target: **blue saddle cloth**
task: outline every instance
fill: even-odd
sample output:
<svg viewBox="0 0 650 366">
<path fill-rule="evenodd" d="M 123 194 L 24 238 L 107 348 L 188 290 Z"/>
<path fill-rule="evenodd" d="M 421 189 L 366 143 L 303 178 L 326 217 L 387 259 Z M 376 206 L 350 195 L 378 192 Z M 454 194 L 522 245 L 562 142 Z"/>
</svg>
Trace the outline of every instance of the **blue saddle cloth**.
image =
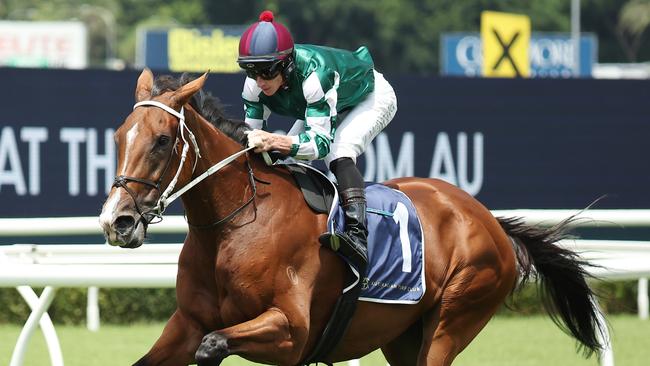
<svg viewBox="0 0 650 366">
<path fill-rule="evenodd" d="M 424 253 L 422 228 L 415 208 L 409 198 L 403 193 L 380 184 L 373 183 L 366 186 L 366 195 L 368 203 L 367 216 L 369 234 L 368 239 L 369 264 L 367 276 L 361 279 L 362 283 L 362 291 L 359 299 L 365 301 L 387 303 L 414 304 L 418 302 L 424 294 L 425 290 L 423 258 Z M 328 223 L 328 228 L 343 232 L 344 226 L 344 214 L 337 202 L 337 207 L 331 211 Z"/>
</svg>

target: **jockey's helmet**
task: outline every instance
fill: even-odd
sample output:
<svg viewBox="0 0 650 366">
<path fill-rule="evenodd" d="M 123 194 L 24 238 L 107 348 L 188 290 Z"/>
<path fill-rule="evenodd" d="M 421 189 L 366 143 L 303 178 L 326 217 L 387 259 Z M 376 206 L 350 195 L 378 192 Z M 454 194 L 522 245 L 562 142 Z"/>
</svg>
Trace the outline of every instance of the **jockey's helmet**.
<svg viewBox="0 0 650 366">
<path fill-rule="evenodd" d="M 255 79 L 259 76 L 265 79 L 272 79 L 282 72 L 286 78 L 293 69 L 293 57 L 294 43 L 290 32 L 281 24 L 274 21 L 274 17 L 272 11 L 264 10 L 259 17 L 259 21 L 248 27 L 240 38 L 238 63 L 241 68 L 245 70 L 248 76 Z"/>
</svg>

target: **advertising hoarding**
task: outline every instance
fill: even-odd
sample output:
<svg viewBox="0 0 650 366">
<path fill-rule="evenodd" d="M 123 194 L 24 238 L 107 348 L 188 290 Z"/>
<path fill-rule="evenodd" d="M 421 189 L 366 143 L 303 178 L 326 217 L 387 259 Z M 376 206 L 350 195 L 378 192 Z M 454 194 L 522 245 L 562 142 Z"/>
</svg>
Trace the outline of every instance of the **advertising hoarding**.
<svg viewBox="0 0 650 366">
<path fill-rule="evenodd" d="M 567 78 L 574 77 L 574 62 L 573 45 L 569 34 L 532 32 L 529 52 L 530 64 L 530 78 Z M 440 59 L 441 75 L 474 77 L 482 75 L 483 62 L 482 57 L 482 45 L 479 33 L 463 32 L 465 33 L 446 33 L 441 36 Z M 597 60 L 597 40 L 594 35 L 582 33 L 580 40 L 580 77 L 591 77 L 593 65 Z"/>
<path fill-rule="evenodd" d="M 139 31 L 136 59 L 136 64 L 141 67 L 145 66 L 155 70 L 170 70 L 176 72 L 204 72 L 208 70 L 214 72 L 229 73 L 240 72 L 237 62 L 239 39 L 245 28 L 244 26 L 221 26 L 217 27 L 189 28 L 183 27 L 156 29 L 143 29 Z"/>
<path fill-rule="evenodd" d="M 87 31 L 85 25 L 81 22 L 48 22 L 14 21 L 0 21 L 0 66 L 19 67 L 83 69 L 87 66 Z"/>
<path fill-rule="evenodd" d="M 396 117 L 359 160 L 360 169 L 367 181 L 381 181 L 400 176 L 437 177 L 457 185 L 492 209 L 527 208 L 583 208 L 599 197 L 607 195 L 598 208 L 650 208 L 649 143 L 650 88 L 644 80 L 431 78 L 385 75 L 397 91 L 398 109 Z M 114 179 L 116 154 L 112 133 L 132 110 L 134 89 L 139 72 L 5 69 L 0 69 L 0 97 L 7 107 L 0 118 L 0 217 L 97 216 Z M 212 74 L 204 88 L 222 99 L 228 116 L 243 118 L 240 96 L 244 75 L 230 74 Z M 273 129 L 288 130 L 293 121 L 272 116 L 268 125 Z M 180 206 L 169 210 L 180 214 Z"/>
</svg>

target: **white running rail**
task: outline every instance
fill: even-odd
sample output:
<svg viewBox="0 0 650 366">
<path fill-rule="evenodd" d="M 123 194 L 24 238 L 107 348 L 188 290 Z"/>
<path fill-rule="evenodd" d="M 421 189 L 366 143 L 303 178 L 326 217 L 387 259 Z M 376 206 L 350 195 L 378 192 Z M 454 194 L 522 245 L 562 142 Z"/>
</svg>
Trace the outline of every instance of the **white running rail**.
<svg viewBox="0 0 650 366">
<path fill-rule="evenodd" d="M 97 244 L 45 245 L 17 244 L 0 247 L 0 287 L 16 287 L 28 303 L 32 311 L 23 328 L 13 353 L 10 366 L 21 366 L 29 339 L 39 325 L 44 333 L 53 366 L 63 366 L 63 358 L 53 324 L 46 312 L 59 287 L 89 287 L 88 328 L 96 331 L 99 326 L 99 310 L 96 302 L 98 287 L 174 287 L 181 244 L 147 244 L 135 250 L 128 250 Z M 648 284 L 647 279 L 650 275 L 650 241 L 575 240 L 561 243 L 578 251 L 585 258 L 604 267 L 591 270 L 595 276 L 615 280 L 639 279 L 639 292 L 638 303 L 640 319 L 648 319 Z M 27 238 L 40 236 L 101 235 L 97 217 L 67 217 L 56 218 L 0 219 L 0 237 L 22 237 Z M 589 210 L 580 214 L 579 225 L 597 227 L 650 227 L 650 210 Z M 501 210 L 492 212 L 496 216 L 520 216 L 529 224 L 553 225 L 570 216 L 580 212 L 576 210 Z M 183 216 L 167 216 L 161 224 L 150 226 L 150 233 L 169 234 L 186 233 L 187 226 Z M 601 355 L 601 366 L 613 366 L 613 356 L 611 348 Z M 32 287 L 46 287 L 39 299 Z M 354 360 L 349 365 L 357 365 Z"/>
<path fill-rule="evenodd" d="M 566 209 L 517 209 L 513 210 L 493 210 L 492 213 L 496 216 L 510 217 L 515 216 L 523 217 L 527 223 L 547 225 L 553 225 L 570 216 L 578 214 L 583 219 L 577 224 L 581 226 L 604 227 L 650 227 L 650 210 L 632 209 L 593 209 L 585 211 Z M 101 235 L 101 230 L 99 226 L 97 217 L 58 217 L 54 218 L 0 218 L 0 236 L 26 237 L 41 236 L 86 235 Z M 148 231 L 151 233 L 170 234 L 187 232 L 187 225 L 185 219 L 178 215 L 167 215 L 161 223 L 149 226 Z"/>
</svg>

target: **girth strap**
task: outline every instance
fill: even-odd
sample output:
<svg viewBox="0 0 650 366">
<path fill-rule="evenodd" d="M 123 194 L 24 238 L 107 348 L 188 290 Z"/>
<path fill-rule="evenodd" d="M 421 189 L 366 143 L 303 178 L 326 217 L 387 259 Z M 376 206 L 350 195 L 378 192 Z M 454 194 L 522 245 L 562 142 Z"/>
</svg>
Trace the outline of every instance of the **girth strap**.
<svg viewBox="0 0 650 366">
<path fill-rule="evenodd" d="M 347 331 L 349 324 L 355 311 L 361 289 L 361 286 L 355 286 L 354 288 L 344 293 L 338 298 L 331 316 L 319 340 L 311 354 L 303 363 L 305 365 L 321 362 L 326 358 L 339 343 Z"/>
</svg>

